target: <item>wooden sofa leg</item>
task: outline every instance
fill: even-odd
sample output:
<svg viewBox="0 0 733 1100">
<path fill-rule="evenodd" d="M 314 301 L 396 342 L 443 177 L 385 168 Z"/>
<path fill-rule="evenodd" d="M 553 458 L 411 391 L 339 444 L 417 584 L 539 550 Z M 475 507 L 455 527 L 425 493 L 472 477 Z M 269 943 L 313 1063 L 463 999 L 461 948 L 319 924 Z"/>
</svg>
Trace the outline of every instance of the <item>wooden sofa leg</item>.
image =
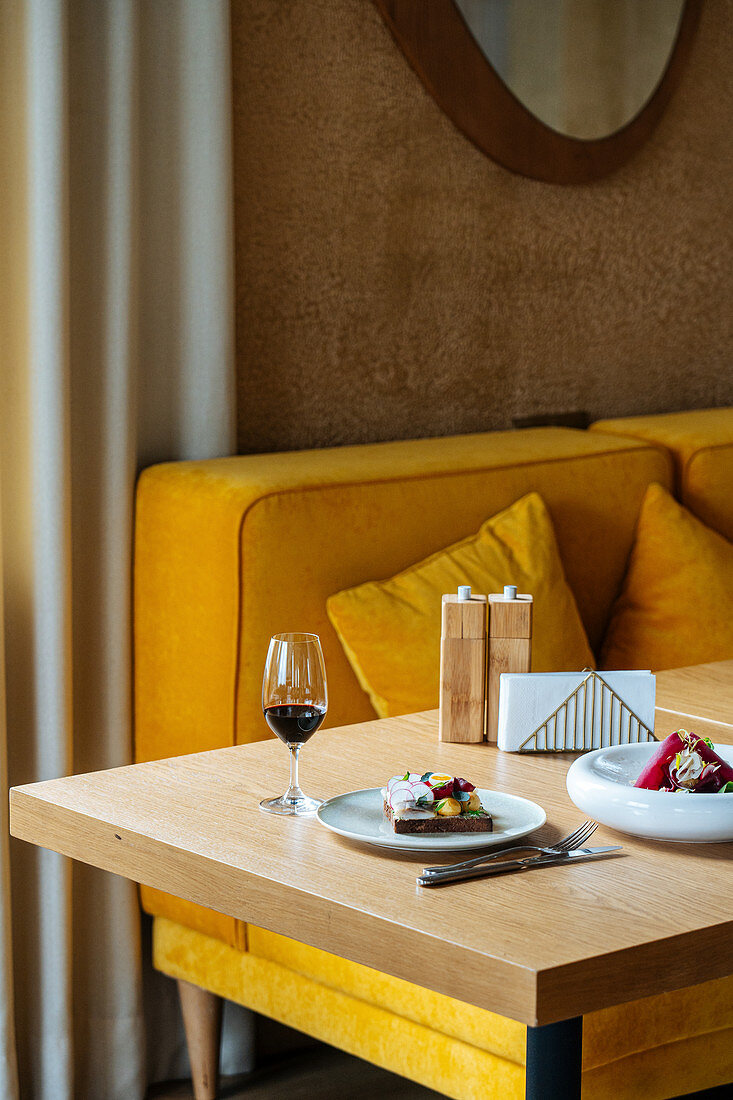
<svg viewBox="0 0 733 1100">
<path fill-rule="evenodd" d="M 222 999 L 218 996 L 183 980 L 178 980 L 178 989 L 191 1068 L 195 1100 L 216 1100 L 217 1086 L 222 1008 Z"/>
</svg>

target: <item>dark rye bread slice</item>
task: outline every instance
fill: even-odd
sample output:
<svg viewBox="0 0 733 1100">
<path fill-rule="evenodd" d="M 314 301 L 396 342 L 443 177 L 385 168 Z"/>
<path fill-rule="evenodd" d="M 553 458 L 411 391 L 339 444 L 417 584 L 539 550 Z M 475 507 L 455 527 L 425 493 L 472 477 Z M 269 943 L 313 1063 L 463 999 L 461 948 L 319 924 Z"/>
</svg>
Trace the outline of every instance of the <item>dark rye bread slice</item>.
<svg viewBox="0 0 733 1100">
<path fill-rule="evenodd" d="M 491 815 L 484 810 L 480 814 L 474 815 L 463 814 L 450 817 L 441 817 L 406 819 L 395 817 L 393 809 L 384 801 L 384 812 L 395 833 L 402 834 L 466 833 L 488 832 L 493 830 L 493 823 Z"/>
</svg>

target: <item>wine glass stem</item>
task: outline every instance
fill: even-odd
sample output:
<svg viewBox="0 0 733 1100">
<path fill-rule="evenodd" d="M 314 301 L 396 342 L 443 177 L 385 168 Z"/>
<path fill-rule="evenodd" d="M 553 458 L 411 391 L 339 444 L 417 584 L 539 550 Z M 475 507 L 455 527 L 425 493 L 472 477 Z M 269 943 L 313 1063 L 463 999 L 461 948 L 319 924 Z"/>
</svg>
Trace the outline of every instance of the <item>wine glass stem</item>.
<svg viewBox="0 0 733 1100">
<path fill-rule="evenodd" d="M 289 745 L 290 755 L 290 785 L 286 795 L 286 799 L 294 801 L 304 797 L 299 785 L 298 764 L 299 753 L 302 746 L 298 744 Z"/>
</svg>

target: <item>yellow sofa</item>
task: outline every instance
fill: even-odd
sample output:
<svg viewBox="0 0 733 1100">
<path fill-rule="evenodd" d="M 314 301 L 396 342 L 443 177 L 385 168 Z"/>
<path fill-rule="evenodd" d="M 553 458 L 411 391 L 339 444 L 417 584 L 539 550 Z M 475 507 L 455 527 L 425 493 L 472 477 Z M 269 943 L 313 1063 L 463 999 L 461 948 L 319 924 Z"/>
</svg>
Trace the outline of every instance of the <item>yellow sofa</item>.
<svg viewBox="0 0 733 1100">
<path fill-rule="evenodd" d="M 268 735 L 260 711 L 261 674 L 269 636 L 282 629 L 307 629 L 321 634 L 329 676 L 330 726 L 374 717 L 326 615 L 326 597 L 344 588 L 391 574 L 477 530 L 486 519 L 534 488 L 542 495 L 553 518 L 563 563 L 592 646 L 599 649 L 613 602 L 622 582 L 641 500 L 651 481 L 674 491 L 731 538 L 733 507 L 717 464 L 733 457 L 733 409 L 605 423 L 588 432 L 551 428 L 160 465 L 144 471 L 138 486 L 135 547 L 135 682 L 136 760 L 147 760 L 256 740 Z M 142 906 L 154 916 L 154 965 L 168 975 L 260 1012 L 460 1100 L 512 1100 L 524 1095 L 525 1028 L 520 1024 L 151 889 L 142 887 Z M 733 982 L 725 980 L 591 1014 L 584 1022 L 583 1093 L 585 1100 L 669 1097 L 733 1080 Z"/>
</svg>

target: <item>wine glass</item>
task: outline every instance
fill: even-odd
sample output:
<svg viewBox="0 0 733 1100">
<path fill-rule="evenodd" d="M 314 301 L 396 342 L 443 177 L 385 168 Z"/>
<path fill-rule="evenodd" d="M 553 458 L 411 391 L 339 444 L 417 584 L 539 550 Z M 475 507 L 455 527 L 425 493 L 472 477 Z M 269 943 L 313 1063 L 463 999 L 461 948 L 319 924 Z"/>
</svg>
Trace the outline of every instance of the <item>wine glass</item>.
<svg viewBox="0 0 733 1100">
<path fill-rule="evenodd" d="M 260 808 L 267 812 L 283 815 L 301 815 L 314 813 L 321 804 L 320 800 L 308 797 L 300 789 L 298 777 L 298 757 L 301 748 L 313 735 L 325 719 L 328 703 L 324 660 L 318 635 L 306 633 L 285 633 L 274 635 L 270 640 L 263 678 L 262 703 L 264 716 L 270 728 L 290 749 L 290 786 L 283 796 L 260 801 Z"/>
</svg>

